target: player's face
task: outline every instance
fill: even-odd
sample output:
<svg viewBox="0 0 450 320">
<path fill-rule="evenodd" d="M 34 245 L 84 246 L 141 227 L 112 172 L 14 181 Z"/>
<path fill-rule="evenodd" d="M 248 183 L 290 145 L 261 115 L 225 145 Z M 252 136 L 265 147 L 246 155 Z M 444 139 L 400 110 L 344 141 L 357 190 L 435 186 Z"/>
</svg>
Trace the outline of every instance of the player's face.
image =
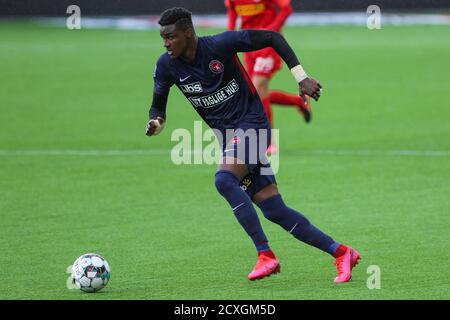
<svg viewBox="0 0 450 320">
<path fill-rule="evenodd" d="M 170 25 L 162 26 L 160 30 L 160 34 L 163 40 L 163 44 L 167 51 L 167 52 L 172 59 L 176 58 L 182 55 L 185 51 L 187 47 L 187 41 L 188 39 L 185 31 L 176 28 L 174 24 Z"/>
</svg>

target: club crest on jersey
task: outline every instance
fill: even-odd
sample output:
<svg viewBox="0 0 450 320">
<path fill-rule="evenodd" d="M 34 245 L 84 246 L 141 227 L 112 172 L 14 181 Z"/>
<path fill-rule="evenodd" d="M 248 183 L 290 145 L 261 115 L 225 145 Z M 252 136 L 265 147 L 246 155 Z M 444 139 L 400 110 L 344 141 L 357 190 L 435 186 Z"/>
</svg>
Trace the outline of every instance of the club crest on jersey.
<svg viewBox="0 0 450 320">
<path fill-rule="evenodd" d="M 220 61 L 216 60 L 212 60 L 209 64 L 209 67 L 212 72 L 216 74 L 222 73 L 224 71 L 224 67 L 222 63 Z"/>
</svg>

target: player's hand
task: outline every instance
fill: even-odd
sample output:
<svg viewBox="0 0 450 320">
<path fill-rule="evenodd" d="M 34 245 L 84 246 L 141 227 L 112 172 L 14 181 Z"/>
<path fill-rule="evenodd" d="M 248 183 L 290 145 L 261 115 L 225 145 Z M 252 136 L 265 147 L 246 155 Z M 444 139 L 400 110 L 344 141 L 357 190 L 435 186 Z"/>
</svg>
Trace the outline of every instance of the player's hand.
<svg viewBox="0 0 450 320">
<path fill-rule="evenodd" d="M 165 123 L 165 119 L 161 118 L 162 117 L 157 117 L 157 119 L 150 119 L 147 125 L 146 130 L 146 135 L 148 136 L 157 135 L 161 132 L 164 127 Z"/>
<path fill-rule="evenodd" d="M 320 97 L 321 93 L 321 89 L 322 87 L 319 82 L 312 78 L 307 77 L 299 83 L 300 91 L 300 95 L 304 95 L 305 94 L 311 97 L 315 100 L 317 101 Z"/>
</svg>

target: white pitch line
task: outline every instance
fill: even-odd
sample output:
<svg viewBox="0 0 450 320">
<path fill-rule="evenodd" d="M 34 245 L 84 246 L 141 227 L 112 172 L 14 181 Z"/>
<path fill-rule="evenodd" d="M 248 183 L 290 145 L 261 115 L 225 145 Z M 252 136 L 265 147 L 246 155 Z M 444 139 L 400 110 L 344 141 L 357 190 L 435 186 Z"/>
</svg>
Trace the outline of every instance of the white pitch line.
<svg viewBox="0 0 450 320">
<path fill-rule="evenodd" d="M 58 149 L 40 149 L 30 150 L 24 149 L 18 150 L 0 149 L 0 156 L 146 156 L 171 155 L 171 149 L 137 149 L 93 150 Z M 286 154 L 291 155 L 334 156 L 359 156 L 363 157 L 384 156 L 403 156 L 426 157 L 450 157 L 450 150 L 360 150 L 335 150 L 331 149 L 295 150 L 286 150 Z M 193 151 L 185 151 L 186 154 L 202 154 L 202 150 L 195 150 Z M 283 151 L 280 151 L 282 156 Z"/>
<path fill-rule="evenodd" d="M 108 150 L 85 150 L 63 149 L 51 149 L 29 150 L 8 150 L 4 149 L 0 151 L 0 156 L 145 156 L 166 155 L 170 155 L 171 151 L 170 149 L 132 149 L 128 150 L 124 149 Z M 194 151 L 193 154 L 201 153 L 201 151 Z M 191 153 L 189 150 L 187 153 Z"/>
<path fill-rule="evenodd" d="M 450 157 L 450 150 L 308 150 L 302 151 L 302 150 L 297 153 L 303 155 L 318 155 L 341 156 L 407 156 L 430 157 Z"/>
</svg>

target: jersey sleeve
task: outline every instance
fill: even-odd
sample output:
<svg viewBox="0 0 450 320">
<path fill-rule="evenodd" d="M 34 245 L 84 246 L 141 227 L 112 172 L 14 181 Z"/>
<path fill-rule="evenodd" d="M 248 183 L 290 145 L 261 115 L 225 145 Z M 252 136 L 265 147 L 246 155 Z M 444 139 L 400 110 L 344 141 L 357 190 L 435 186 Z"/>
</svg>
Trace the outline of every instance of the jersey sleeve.
<svg viewBox="0 0 450 320">
<path fill-rule="evenodd" d="M 276 1 L 277 5 L 278 5 L 279 11 L 275 18 L 267 27 L 268 30 L 279 31 L 280 31 L 283 26 L 288 18 L 292 13 L 293 11 L 290 1 L 282 0 L 280 0 Z"/>
<path fill-rule="evenodd" d="M 233 55 L 238 52 L 256 51 L 268 47 L 272 47 L 289 67 L 289 69 L 299 64 L 298 58 L 288 43 L 280 33 L 267 30 L 245 29 L 247 30 L 235 31 L 228 31 L 215 36 L 213 38 L 215 42 L 214 49 L 219 53 L 225 56 Z"/>
<path fill-rule="evenodd" d="M 167 65 L 163 54 L 158 60 L 155 66 L 154 75 L 153 74 L 154 82 L 154 93 L 159 94 L 164 94 L 169 92 L 170 88 L 175 82 Z"/>
<path fill-rule="evenodd" d="M 255 50 L 247 30 L 242 30 L 238 31 L 227 31 L 217 35 L 214 37 L 216 43 L 217 51 L 226 54 L 234 54 L 238 52 L 245 52 Z"/>
<path fill-rule="evenodd" d="M 237 13 L 236 13 L 234 5 L 232 4 L 230 0 L 225 0 L 224 3 L 227 10 L 227 30 L 235 30 L 236 28 Z"/>
</svg>

